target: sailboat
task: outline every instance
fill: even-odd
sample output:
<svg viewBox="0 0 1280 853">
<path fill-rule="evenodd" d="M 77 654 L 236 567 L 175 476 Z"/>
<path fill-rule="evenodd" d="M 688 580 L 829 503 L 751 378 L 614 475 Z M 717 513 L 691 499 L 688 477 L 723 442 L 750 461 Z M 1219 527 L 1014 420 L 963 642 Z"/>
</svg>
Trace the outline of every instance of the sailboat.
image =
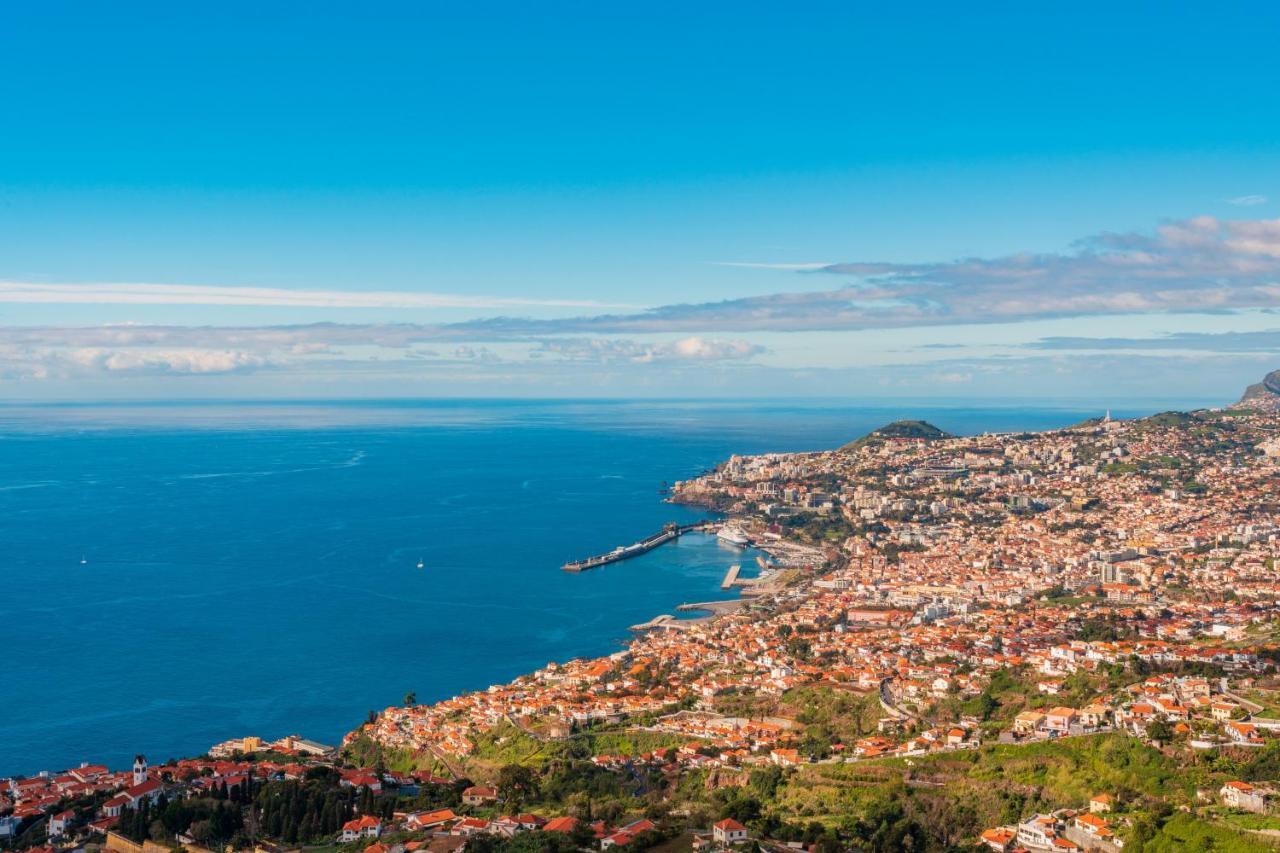
<svg viewBox="0 0 1280 853">
<path fill-rule="evenodd" d="M 420 558 L 418 562 L 417 563 L 417 568 L 422 570 L 425 566 L 424 560 Z"/>
<path fill-rule="evenodd" d="M 83 555 L 79 563 L 82 565 L 86 565 L 87 563 L 87 558 Z"/>
</svg>

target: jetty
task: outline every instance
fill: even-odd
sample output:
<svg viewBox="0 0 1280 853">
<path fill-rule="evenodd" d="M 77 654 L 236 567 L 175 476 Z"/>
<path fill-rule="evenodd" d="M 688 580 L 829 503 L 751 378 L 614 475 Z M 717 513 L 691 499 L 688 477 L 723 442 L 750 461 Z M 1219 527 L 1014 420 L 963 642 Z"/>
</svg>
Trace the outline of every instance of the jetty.
<svg viewBox="0 0 1280 853">
<path fill-rule="evenodd" d="M 737 580 L 742 568 L 740 564 L 733 564 L 728 569 L 721 584 L 721 589 L 726 590 L 730 589 Z"/>
<path fill-rule="evenodd" d="M 700 523 L 681 526 L 675 523 L 668 523 L 657 533 L 630 545 L 618 547 L 607 553 L 586 558 L 582 560 L 565 563 L 561 568 L 565 571 L 578 572 L 621 561 L 646 553 L 661 545 L 674 540 L 684 533 L 704 528 L 704 523 Z"/>
</svg>

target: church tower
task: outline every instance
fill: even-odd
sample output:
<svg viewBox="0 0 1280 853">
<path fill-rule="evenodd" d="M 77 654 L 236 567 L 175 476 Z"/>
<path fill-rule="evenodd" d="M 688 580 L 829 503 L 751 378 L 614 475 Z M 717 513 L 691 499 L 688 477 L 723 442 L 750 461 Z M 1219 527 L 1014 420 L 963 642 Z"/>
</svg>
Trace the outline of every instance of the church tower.
<svg viewBox="0 0 1280 853">
<path fill-rule="evenodd" d="M 140 785 L 147 780 L 147 763 L 144 755 L 139 754 L 135 756 L 132 777 L 134 786 Z"/>
</svg>

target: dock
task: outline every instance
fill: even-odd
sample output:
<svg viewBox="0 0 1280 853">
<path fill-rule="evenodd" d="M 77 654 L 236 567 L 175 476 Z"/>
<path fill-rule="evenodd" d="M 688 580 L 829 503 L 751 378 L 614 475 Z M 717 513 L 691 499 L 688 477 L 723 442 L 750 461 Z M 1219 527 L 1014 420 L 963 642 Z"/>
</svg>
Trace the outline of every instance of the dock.
<svg viewBox="0 0 1280 853">
<path fill-rule="evenodd" d="M 700 523 L 681 526 L 675 523 L 668 523 L 657 533 L 630 545 L 617 547 L 612 551 L 580 560 L 566 563 L 561 567 L 564 571 L 579 572 L 628 559 L 648 552 L 661 545 L 674 540 L 684 533 L 703 528 L 704 523 Z"/>
<path fill-rule="evenodd" d="M 728 569 L 721 584 L 721 589 L 726 590 L 731 589 L 737 580 L 742 568 L 740 564 L 733 564 Z"/>
</svg>

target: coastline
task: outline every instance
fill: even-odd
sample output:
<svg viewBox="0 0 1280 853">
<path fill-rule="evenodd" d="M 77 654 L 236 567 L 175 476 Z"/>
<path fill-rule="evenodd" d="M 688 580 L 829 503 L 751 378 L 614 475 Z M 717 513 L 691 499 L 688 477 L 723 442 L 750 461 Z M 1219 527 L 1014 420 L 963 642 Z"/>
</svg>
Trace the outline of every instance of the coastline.
<svg viewBox="0 0 1280 853">
<path fill-rule="evenodd" d="M 9 531 L 17 553 L 15 601 L 36 601 L 47 584 L 75 585 L 78 598 L 39 618 L 59 626 L 56 660 L 78 660 L 90 653 L 122 656 L 164 635 L 173 660 L 199 653 L 201 634 L 240 625 L 216 605 L 251 590 L 293 640 L 275 663 L 280 695 L 263 696 L 249 648 L 233 643 L 227 666 L 193 679 L 186 673 L 152 668 L 161 686 L 144 700 L 96 678 L 65 682 L 55 670 L 63 702 L 99 710 L 104 722 L 97 728 L 71 726 L 48 712 L 42 691 L 10 690 L 15 725 L 5 771 L 32 772 L 91 759 L 120 764 L 135 752 L 188 756 L 246 730 L 275 735 L 296 731 L 334 743 L 368 708 L 381 708 L 411 688 L 430 702 L 532 671 L 544 662 L 616 652 L 622 627 L 715 595 L 715 580 L 681 584 L 670 564 L 659 573 L 607 570 L 588 581 L 591 619 L 574 623 L 558 603 L 543 605 L 541 586 L 562 602 L 572 591 L 547 574 L 576 551 L 565 543 L 609 546 L 674 517 L 651 490 L 635 486 L 705 470 L 732 454 L 834 446 L 886 415 L 873 407 L 828 407 L 795 419 L 793 409 L 772 411 L 749 431 L 724 432 L 724 412 L 675 441 L 653 442 L 648 419 L 636 431 L 618 427 L 619 407 L 598 406 L 612 415 L 607 428 L 583 434 L 576 410 L 565 419 L 575 451 L 574 468 L 566 469 L 550 429 L 521 426 L 501 434 L 529 459 L 557 459 L 554 472 L 526 464 L 504 493 L 520 498 L 519 504 L 484 493 L 484 513 L 460 497 L 473 488 L 474 466 L 454 471 L 456 461 L 479 455 L 494 433 L 455 428 L 474 425 L 470 415 L 450 419 L 450 430 L 400 429 L 335 433 L 327 421 L 298 424 L 287 433 L 224 427 L 190 430 L 186 420 L 172 422 L 157 453 L 155 434 L 136 432 L 133 423 L 105 422 L 87 437 L 56 431 L 27 439 L 11 463 L 22 482 L 43 483 L 43 491 L 6 491 L 11 517 L 38 521 Z M 217 546 L 179 518 L 148 545 L 147 562 L 136 562 L 136 536 L 128 524 L 97 525 L 97 509 L 109 492 L 121 518 L 153 504 L 159 484 L 174 505 L 185 505 L 218 487 Z M 321 670 L 314 664 L 315 626 L 349 620 L 353 607 L 375 609 L 402 653 L 378 661 L 341 646 L 331 649 Z M 54 465 L 20 468 L 32 458 L 78 460 L 78 454 L 140 468 L 128 479 L 107 468 L 101 482 L 79 488 Z M 1010 413 L 965 408 L 961 429 L 1029 428 L 1070 419 L 1055 409 Z M 86 646 L 80 639 L 85 607 L 109 604 L 112 621 L 129 627 Z M 284 509 L 276 529 L 306 530 L 306 538 L 283 541 L 248 509 L 247 491 Z M 78 565 L 82 545 L 65 561 L 41 530 L 81 529 L 88 544 L 89 571 Z M 309 499 L 302 518 L 294 482 L 342 477 L 344 497 Z M 406 515 L 403 501 L 406 466 L 431 472 L 421 512 Z M 513 595 L 526 613 L 530 595 L 537 596 L 533 626 L 522 627 L 517 638 L 502 628 Z M 414 650 L 479 643 L 492 650 L 478 664 L 470 654 L 451 658 Z M 196 584 L 213 605 L 197 612 L 181 605 Z M 119 598 L 124 573 L 148 598 Z M 444 524 L 455 533 L 442 543 L 419 544 Z M 515 512 L 526 522 L 494 527 L 494 514 Z M 29 626 L 20 610 L 7 623 L 14 636 Z M 783 558 L 787 543 L 760 542 L 761 550 Z M 441 613 L 423 626 L 424 607 Z M 717 615 L 691 612 L 686 623 Z M 333 526 L 315 525 L 316 517 L 335 519 Z M 425 551 L 426 571 L 412 568 Z M 600 505 L 611 507 L 602 524 Z"/>
</svg>

